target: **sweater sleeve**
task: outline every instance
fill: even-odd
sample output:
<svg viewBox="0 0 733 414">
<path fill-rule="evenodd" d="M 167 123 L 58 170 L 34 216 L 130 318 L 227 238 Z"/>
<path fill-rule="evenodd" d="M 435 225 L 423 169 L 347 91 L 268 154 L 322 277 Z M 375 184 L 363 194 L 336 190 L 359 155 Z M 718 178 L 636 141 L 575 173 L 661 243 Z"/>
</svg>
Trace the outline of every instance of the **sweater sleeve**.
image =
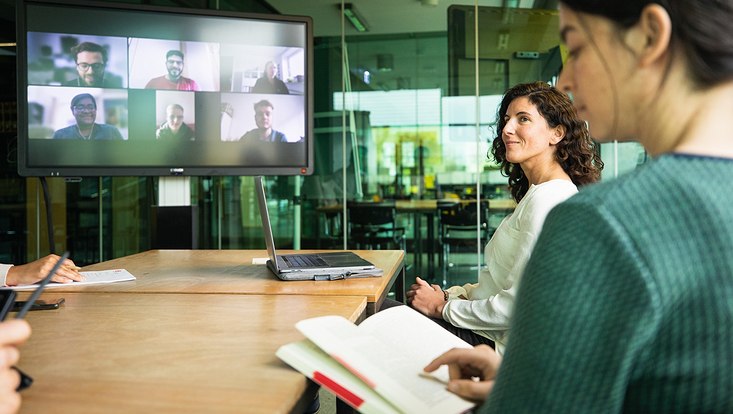
<svg viewBox="0 0 733 414">
<path fill-rule="evenodd" d="M 658 301 L 648 268 L 620 221 L 594 206 L 594 203 L 570 200 L 550 213 L 525 272 L 518 294 L 510 338 L 495 386 L 480 413 L 569 412 L 617 413 L 622 410 L 626 387 L 637 360 L 645 348 L 659 323 Z"/>
</svg>

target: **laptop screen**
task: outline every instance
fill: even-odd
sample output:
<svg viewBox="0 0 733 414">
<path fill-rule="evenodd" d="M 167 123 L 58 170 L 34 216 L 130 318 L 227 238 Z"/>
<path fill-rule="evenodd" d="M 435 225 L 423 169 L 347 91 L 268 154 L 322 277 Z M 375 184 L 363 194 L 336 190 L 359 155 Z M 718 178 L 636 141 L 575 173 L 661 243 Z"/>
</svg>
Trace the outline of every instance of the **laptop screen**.
<svg viewBox="0 0 733 414">
<path fill-rule="evenodd" d="M 255 188 L 264 236 L 269 258 L 273 265 L 279 270 L 279 267 L 276 258 L 276 253 L 272 231 L 270 222 L 265 193 L 264 181 L 264 177 L 260 176 L 255 176 Z"/>
</svg>

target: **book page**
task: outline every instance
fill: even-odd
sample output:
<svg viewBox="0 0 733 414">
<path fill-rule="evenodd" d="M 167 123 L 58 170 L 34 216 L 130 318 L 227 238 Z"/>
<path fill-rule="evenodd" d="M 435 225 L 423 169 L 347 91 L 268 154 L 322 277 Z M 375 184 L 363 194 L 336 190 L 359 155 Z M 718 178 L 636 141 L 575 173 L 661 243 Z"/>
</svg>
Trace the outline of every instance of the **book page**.
<svg viewBox="0 0 733 414">
<path fill-rule="evenodd" d="M 467 343 L 407 306 L 399 306 L 376 313 L 357 326 L 340 317 L 315 318 L 299 322 L 296 326 L 313 342 L 382 395 L 405 412 L 461 412 L 472 407 L 473 403 L 468 402 L 447 391 L 444 386 L 448 379 L 447 367 L 442 367 L 438 372 L 437 379 L 423 376 L 423 367 L 439 355 L 455 347 L 472 347 Z"/>
<path fill-rule="evenodd" d="M 98 271 L 84 271 L 79 273 L 84 277 L 84 280 L 79 282 L 65 283 L 51 282 L 46 285 L 46 289 L 49 289 L 60 286 L 76 286 L 96 284 L 111 283 L 134 280 L 137 278 L 124 269 L 112 269 L 114 270 Z M 30 285 L 19 285 L 10 288 L 17 290 L 32 290 L 36 288 L 38 284 L 34 284 Z"/>
<path fill-rule="evenodd" d="M 399 410 L 392 405 L 376 392 L 370 388 L 356 376 L 334 360 L 309 340 L 304 340 L 284 345 L 279 348 L 276 355 L 289 365 L 328 389 L 342 400 L 364 414 L 400 414 Z"/>
</svg>

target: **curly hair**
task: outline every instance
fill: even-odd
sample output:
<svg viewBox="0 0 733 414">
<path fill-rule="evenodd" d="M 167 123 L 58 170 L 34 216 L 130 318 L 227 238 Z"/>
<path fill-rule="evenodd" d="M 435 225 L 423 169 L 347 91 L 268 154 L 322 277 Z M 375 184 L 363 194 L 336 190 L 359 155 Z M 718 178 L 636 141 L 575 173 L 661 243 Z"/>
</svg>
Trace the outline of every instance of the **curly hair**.
<svg viewBox="0 0 733 414">
<path fill-rule="evenodd" d="M 585 122 L 577 117 L 577 113 L 567 95 L 544 82 L 533 82 L 531 83 L 519 84 L 509 89 L 505 93 L 497 113 L 496 136 L 493 141 L 491 152 L 494 160 L 499 164 L 503 175 L 509 177 L 509 186 L 512 196 L 516 202 L 520 201 L 528 191 L 530 184 L 520 165 L 506 161 L 506 148 L 502 138 L 502 132 L 506 124 L 504 117 L 512 101 L 520 97 L 526 97 L 537 109 L 540 114 L 552 128 L 562 124 L 566 131 L 564 138 L 556 145 L 555 158 L 577 187 L 598 181 L 604 165 L 597 151 L 597 146 L 591 138 Z"/>
</svg>

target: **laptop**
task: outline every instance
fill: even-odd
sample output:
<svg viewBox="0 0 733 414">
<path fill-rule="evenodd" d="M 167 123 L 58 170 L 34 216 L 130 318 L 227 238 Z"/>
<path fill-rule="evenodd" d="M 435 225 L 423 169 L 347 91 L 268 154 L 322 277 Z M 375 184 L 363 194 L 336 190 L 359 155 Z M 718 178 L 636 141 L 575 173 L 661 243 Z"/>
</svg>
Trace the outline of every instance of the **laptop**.
<svg viewBox="0 0 733 414">
<path fill-rule="evenodd" d="M 378 277 L 382 275 L 382 271 L 373 264 L 352 252 L 336 252 L 278 255 L 276 251 L 272 229 L 267 206 L 264 183 L 264 178 L 260 176 L 255 176 L 255 190 L 269 259 L 267 263 L 268 268 L 279 278 L 283 280 L 334 280 L 359 277 Z"/>
</svg>

